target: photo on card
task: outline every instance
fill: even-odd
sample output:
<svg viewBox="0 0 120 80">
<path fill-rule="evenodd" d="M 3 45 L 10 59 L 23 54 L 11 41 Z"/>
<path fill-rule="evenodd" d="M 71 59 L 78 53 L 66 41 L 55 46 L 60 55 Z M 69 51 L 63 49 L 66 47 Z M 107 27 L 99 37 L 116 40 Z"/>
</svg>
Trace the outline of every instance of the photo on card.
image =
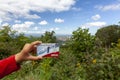
<svg viewBox="0 0 120 80">
<path fill-rule="evenodd" d="M 58 57 L 59 55 L 59 44 L 57 43 L 43 43 L 37 46 L 37 54 L 38 56 L 49 57 Z"/>
</svg>

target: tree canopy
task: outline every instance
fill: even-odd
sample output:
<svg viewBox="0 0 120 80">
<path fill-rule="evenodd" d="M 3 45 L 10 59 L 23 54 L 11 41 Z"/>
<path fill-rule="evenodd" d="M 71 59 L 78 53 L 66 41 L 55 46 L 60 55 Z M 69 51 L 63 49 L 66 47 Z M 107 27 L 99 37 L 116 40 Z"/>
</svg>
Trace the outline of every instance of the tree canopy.
<svg viewBox="0 0 120 80">
<path fill-rule="evenodd" d="M 111 47 L 111 43 L 117 43 L 117 41 L 120 37 L 120 26 L 118 25 L 110 25 L 99 29 L 96 34 L 95 34 L 97 38 L 101 41 L 102 41 L 102 45 L 105 46 L 109 47 L 110 45 Z"/>
<path fill-rule="evenodd" d="M 40 36 L 42 37 L 39 39 L 43 41 L 41 42 L 52 43 L 56 42 L 56 36 L 54 36 L 55 32 L 53 31 L 49 32 L 47 31 L 43 34 L 45 35 Z"/>
</svg>

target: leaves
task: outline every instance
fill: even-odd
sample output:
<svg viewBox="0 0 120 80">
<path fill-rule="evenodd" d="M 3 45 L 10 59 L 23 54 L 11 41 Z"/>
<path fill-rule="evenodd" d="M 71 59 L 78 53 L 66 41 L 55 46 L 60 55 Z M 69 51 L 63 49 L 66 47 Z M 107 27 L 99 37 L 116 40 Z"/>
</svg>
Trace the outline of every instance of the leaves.
<svg viewBox="0 0 120 80">
<path fill-rule="evenodd" d="M 110 45 L 111 47 L 111 43 L 117 43 L 117 41 L 120 37 L 120 26 L 118 25 L 110 25 L 99 29 L 98 30 L 96 34 L 96 37 L 102 41 L 102 45 L 105 46 L 109 47 Z"/>
<path fill-rule="evenodd" d="M 50 32 L 47 31 L 43 34 L 45 35 L 42 35 L 40 39 L 42 42 L 51 43 L 55 43 L 56 41 L 56 36 L 54 36 L 55 32 L 54 31 Z"/>
</svg>

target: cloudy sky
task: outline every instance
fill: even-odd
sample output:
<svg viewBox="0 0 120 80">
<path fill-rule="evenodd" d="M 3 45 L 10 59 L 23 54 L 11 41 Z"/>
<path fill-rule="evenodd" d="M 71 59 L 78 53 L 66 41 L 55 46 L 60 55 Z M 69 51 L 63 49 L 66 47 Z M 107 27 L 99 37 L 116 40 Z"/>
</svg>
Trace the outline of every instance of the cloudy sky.
<svg viewBox="0 0 120 80">
<path fill-rule="evenodd" d="M 95 34 L 97 30 L 98 29 L 107 25 L 113 24 L 117 24 L 120 20 L 120 0 L 0 0 L 0 26 L 2 26 L 10 25 L 10 26 L 12 30 L 16 30 L 20 33 L 22 32 L 26 34 L 34 34 L 43 33 L 46 31 L 50 31 L 54 30 L 56 33 L 57 34 L 70 34 L 79 27 L 84 28 L 89 28 L 91 34 Z M 0 27 L 1 28 L 3 27 Z"/>
</svg>

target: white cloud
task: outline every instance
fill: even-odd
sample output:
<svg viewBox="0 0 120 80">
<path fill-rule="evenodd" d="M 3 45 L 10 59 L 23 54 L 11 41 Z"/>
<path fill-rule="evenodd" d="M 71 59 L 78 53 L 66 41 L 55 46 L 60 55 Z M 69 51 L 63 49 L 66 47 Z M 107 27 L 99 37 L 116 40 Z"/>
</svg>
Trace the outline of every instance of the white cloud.
<svg viewBox="0 0 120 80">
<path fill-rule="evenodd" d="M 42 21 L 38 24 L 43 25 L 47 25 L 49 23 L 45 20 Z"/>
<path fill-rule="evenodd" d="M 21 21 L 19 20 L 15 20 L 15 23 L 21 23 Z"/>
<path fill-rule="evenodd" d="M 88 28 L 84 25 L 82 25 L 81 28 L 83 29 Z"/>
<path fill-rule="evenodd" d="M 50 28 L 50 31 L 56 31 L 60 29 L 57 27 L 55 28 Z"/>
<path fill-rule="evenodd" d="M 31 27 L 28 29 L 29 30 L 23 33 L 32 34 L 39 34 L 43 33 L 42 29 L 39 28 L 41 27 L 36 26 L 35 27 Z"/>
<path fill-rule="evenodd" d="M 2 20 L 0 18 L 0 25 L 1 27 Z"/>
<path fill-rule="evenodd" d="M 73 7 L 72 10 L 77 11 L 81 11 L 81 8 Z"/>
<path fill-rule="evenodd" d="M 102 17 L 98 14 L 95 15 L 90 18 L 94 20 L 98 20 Z"/>
<path fill-rule="evenodd" d="M 55 30 L 59 30 L 60 29 L 56 27 Z"/>
<path fill-rule="evenodd" d="M 120 3 L 116 4 L 114 4 L 106 5 L 102 6 L 104 5 L 98 5 L 94 7 L 96 8 L 103 11 L 114 10 L 120 10 Z"/>
<path fill-rule="evenodd" d="M 22 18 L 21 17 L 29 19 L 27 18 L 37 19 L 35 18 L 40 18 L 40 16 L 36 14 L 32 14 L 31 11 L 34 12 L 46 12 L 44 11 L 58 12 L 70 10 L 72 7 L 72 5 L 74 5 L 76 1 L 77 0 L 23 0 L 25 1 L 17 0 L 0 0 L 0 16 L 2 20 L 10 20 L 16 18 L 14 19 L 18 18 Z"/>
<path fill-rule="evenodd" d="M 11 20 L 11 16 L 6 12 L 1 10 L 1 6 L 2 7 L 0 4 L 0 17 L 2 21 L 6 21 Z"/>
<path fill-rule="evenodd" d="M 86 23 L 86 26 L 91 27 L 102 27 L 106 25 L 106 22 L 89 22 L 91 23 Z"/>
<path fill-rule="evenodd" d="M 39 27 L 34 27 L 34 31 L 35 29 L 37 32 L 38 28 Z"/>
<path fill-rule="evenodd" d="M 3 23 L 2 26 L 8 26 L 10 24 L 6 23 Z"/>
<path fill-rule="evenodd" d="M 30 19 L 36 19 L 41 18 L 41 17 L 35 14 L 31 15 L 26 15 L 25 18 Z"/>
<path fill-rule="evenodd" d="M 28 31 L 29 30 L 31 26 L 35 24 L 34 22 L 27 21 L 25 22 L 20 24 L 16 24 L 12 25 L 12 30 L 18 31 L 19 33 L 23 32 L 23 33 Z"/>
<path fill-rule="evenodd" d="M 53 21 L 56 23 L 63 23 L 64 21 L 64 19 L 57 18 Z"/>
<path fill-rule="evenodd" d="M 81 28 L 85 28 L 94 27 L 104 27 L 106 24 L 106 22 L 89 22 L 91 23 L 87 23 L 81 26 Z"/>
</svg>

